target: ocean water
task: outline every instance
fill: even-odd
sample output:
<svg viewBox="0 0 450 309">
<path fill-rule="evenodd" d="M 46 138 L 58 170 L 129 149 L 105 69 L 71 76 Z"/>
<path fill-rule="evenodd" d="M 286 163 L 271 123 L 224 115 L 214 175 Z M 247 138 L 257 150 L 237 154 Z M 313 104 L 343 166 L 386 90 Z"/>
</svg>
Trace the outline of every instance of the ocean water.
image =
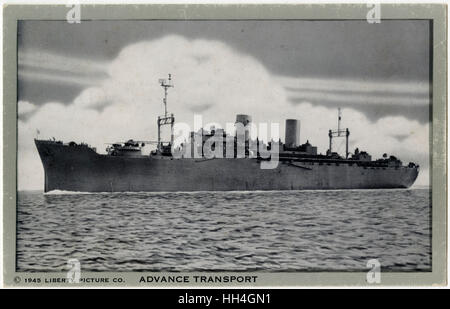
<svg viewBox="0 0 450 309">
<path fill-rule="evenodd" d="M 263 271 L 267 272 L 290 271 L 367 271 L 366 263 L 370 259 L 379 259 L 383 271 L 431 271 L 431 195 L 428 189 L 404 190 L 355 190 L 309 191 L 235 192 L 158 193 L 47 194 L 29 191 L 18 193 L 17 230 L 17 271 L 65 271 L 68 259 L 75 258 L 80 261 L 82 271 Z"/>
</svg>

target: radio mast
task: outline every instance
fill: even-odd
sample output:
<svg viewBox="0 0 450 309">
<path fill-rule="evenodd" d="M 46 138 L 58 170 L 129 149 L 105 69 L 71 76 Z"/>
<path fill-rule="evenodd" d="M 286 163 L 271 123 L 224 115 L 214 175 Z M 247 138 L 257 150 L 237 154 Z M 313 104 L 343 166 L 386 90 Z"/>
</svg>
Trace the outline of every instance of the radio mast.
<svg viewBox="0 0 450 309">
<path fill-rule="evenodd" d="M 171 134 L 170 147 L 172 147 L 174 138 L 173 133 L 173 128 L 175 120 L 173 113 L 168 116 L 167 107 L 168 88 L 173 88 L 174 86 L 172 81 L 171 74 L 168 74 L 168 79 L 159 79 L 159 82 L 160 86 L 164 88 L 164 96 L 163 100 L 164 106 L 164 116 L 158 116 L 157 125 L 158 123 L 158 142 L 157 147 L 159 152 L 161 152 L 163 147 L 161 140 L 161 126 L 166 125 L 170 125 L 171 127 Z"/>
<path fill-rule="evenodd" d="M 168 74 L 168 79 L 159 79 L 159 80 L 160 85 L 164 88 L 164 96 L 163 101 L 165 109 L 164 117 L 167 117 L 167 104 L 168 88 L 170 88 L 174 87 L 173 82 L 172 84 L 171 74 Z"/>
</svg>

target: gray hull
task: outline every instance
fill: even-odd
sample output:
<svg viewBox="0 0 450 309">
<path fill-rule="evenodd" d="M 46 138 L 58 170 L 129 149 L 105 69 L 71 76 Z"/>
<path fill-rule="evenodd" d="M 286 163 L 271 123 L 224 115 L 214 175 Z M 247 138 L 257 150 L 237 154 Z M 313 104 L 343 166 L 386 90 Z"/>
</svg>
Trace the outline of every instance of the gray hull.
<svg viewBox="0 0 450 309">
<path fill-rule="evenodd" d="M 364 167 L 357 164 L 297 162 L 292 164 L 281 161 L 276 169 L 262 170 L 257 159 L 186 159 L 154 158 L 148 156 L 136 157 L 122 157 L 97 154 L 93 149 L 83 145 L 69 146 L 54 142 L 36 140 L 36 145 L 44 167 L 45 175 L 45 191 L 60 190 L 89 192 L 160 191 L 213 191 L 256 190 L 353 189 L 408 188 L 413 184 L 418 174 L 418 168 L 402 167 Z"/>
</svg>

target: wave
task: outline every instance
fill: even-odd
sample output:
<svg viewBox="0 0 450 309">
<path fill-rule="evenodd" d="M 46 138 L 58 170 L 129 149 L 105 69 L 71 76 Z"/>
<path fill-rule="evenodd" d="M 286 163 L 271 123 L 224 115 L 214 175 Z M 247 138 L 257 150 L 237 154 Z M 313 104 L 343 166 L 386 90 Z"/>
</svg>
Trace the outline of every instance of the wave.
<svg viewBox="0 0 450 309">
<path fill-rule="evenodd" d="M 45 192 L 44 191 L 44 195 L 66 195 L 83 194 L 99 194 L 95 192 L 87 192 L 75 191 L 57 190 L 51 190 L 53 191 Z M 108 192 L 103 192 L 106 193 Z"/>
<path fill-rule="evenodd" d="M 44 195 L 66 195 L 91 194 L 103 195 L 107 194 L 109 195 L 120 194 L 143 194 L 150 195 L 173 194 L 209 194 L 213 193 L 222 194 L 247 194 L 282 193 L 286 193 L 293 192 L 291 193 L 306 192 L 325 192 L 348 191 L 353 192 L 376 191 L 402 191 L 422 189 L 430 189 L 430 186 L 413 186 L 409 188 L 391 188 L 369 189 L 313 189 L 291 190 L 246 190 L 238 191 L 240 190 L 228 191 L 132 191 L 104 192 L 73 191 L 59 190 L 54 190 L 44 193 Z"/>
</svg>

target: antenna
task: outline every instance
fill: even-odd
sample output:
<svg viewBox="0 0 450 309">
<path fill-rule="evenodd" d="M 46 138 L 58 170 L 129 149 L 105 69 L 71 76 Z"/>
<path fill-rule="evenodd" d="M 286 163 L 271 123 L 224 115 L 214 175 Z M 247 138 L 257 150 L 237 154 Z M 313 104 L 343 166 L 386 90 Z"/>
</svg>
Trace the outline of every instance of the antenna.
<svg viewBox="0 0 450 309">
<path fill-rule="evenodd" d="M 340 136 L 341 132 L 340 126 L 341 120 L 341 109 L 339 106 L 338 111 L 338 136 Z"/>
<path fill-rule="evenodd" d="M 342 116 L 341 112 L 341 108 L 339 106 L 338 111 L 338 127 L 337 131 L 335 131 L 329 130 L 329 148 L 327 152 L 331 155 L 332 155 L 332 141 L 333 137 L 345 137 L 346 139 L 346 159 L 347 159 L 349 154 L 348 149 L 348 141 L 350 133 L 349 129 L 347 127 L 345 130 L 341 128 L 341 120 Z"/>
<path fill-rule="evenodd" d="M 168 79 L 159 79 L 160 86 L 161 85 L 164 89 L 164 96 L 163 101 L 165 109 L 164 117 L 167 117 L 167 104 L 168 88 L 174 87 L 173 82 L 172 84 L 171 74 L 168 74 Z"/>
</svg>

